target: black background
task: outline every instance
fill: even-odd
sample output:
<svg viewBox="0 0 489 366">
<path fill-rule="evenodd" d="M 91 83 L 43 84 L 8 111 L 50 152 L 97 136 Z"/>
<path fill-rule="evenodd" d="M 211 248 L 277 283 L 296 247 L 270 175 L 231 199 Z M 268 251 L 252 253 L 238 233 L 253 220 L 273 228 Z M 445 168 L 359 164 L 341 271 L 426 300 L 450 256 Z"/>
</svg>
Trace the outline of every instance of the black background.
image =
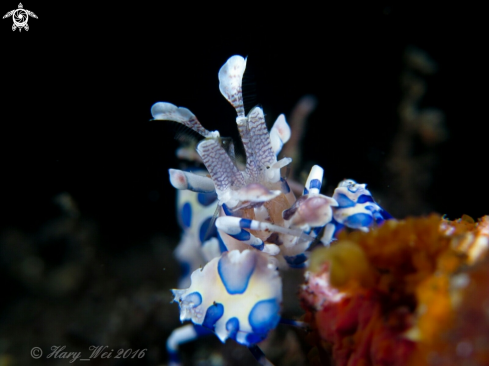
<svg viewBox="0 0 489 366">
<path fill-rule="evenodd" d="M 325 168 L 327 182 L 332 185 L 346 177 L 369 183 L 371 190 L 388 190 L 391 183 L 381 174 L 398 124 L 397 108 L 401 97 L 399 78 L 403 66 L 402 56 L 406 46 L 413 45 L 427 52 L 438 65 L 438 73 L 428 78 L 428 90 L 422 106 L 439 108 L 445 114 L 449 138 L 437 147 L 438 161 L 433 170 L 433 180 L 426 197 L 435 211 L 454 219 L 465 213 L 477 218 L 487 213 L 488 198 L 485 193 L 486 141 L 485 81 L 481 55 L 485 43 L 476 21 L 468 22 L 477 9 L 461 12 L 457 9 L 392 5 L 317 7 L 305 4 L 288 7 L 284 4 L 270 9 L 243 4 L 241 8 L 221 8 L 210 5 L 172 4 L 162 2 L 100 5 L 23 2 L 24 7 L 34 12 L 40 19 L 29 19 L 30 31 L 11 31 L 12 19 L 0 21 L 2 88 L 1 106 L 1 226 L 33 230 L 58 212 L 51 199 L 63 190 L 73 195 L 82 213 L 97 220 L 109 246 L 124 248 L 156 232 L 178 236 L 174 214 L 174 192 L 168 182 L 167 168 L 178 166 L 173 151 L 179 146 L 161 122 L 150 122 L 150 108 L 156 101 L 167 101 L 190 108 L 209 130 L 219 129 L 224 136 L 236 136 L 233 110 L 219 93 L 217 71 L 232 54 L 247 56 L 255 72 L 257 87 L 256 100 L 264 106 L 270 124 L 280 112 L 287 114 L 303 94 L 314 94 L 318 99 L 318 107 L 310 119 L 303 149 L 306 162 L 317 162 Z M 18 6 L 15 2 L 2 2 L 3 13 Z"/>
</svg>

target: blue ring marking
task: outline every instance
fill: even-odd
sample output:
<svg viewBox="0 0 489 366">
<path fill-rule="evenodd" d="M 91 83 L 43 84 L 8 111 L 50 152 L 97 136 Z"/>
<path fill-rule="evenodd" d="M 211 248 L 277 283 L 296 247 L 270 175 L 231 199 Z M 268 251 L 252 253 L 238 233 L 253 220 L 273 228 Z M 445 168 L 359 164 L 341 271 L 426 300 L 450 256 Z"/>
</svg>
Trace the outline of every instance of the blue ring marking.
<svg viewBox="0 0 489 366">
<path fill-rule="evenodd" d="M 179 354 L 177 351 L 169 350 L 167 346 L 168 357 L 170 362 L 170 363 L 181 364 L 181 359 Z"/>
<path fill-rule="evenodd" d="M 348 191 L 352 193 L 356 193 L 360 188 L 361 187 L 356 187 L 357 183 L 355 182 L 356 183 L 348 186 L 347 187 Z"/>
<path fill-rule="evenodd" d="M 317 179 L 312 179 L 311 182 L 310 180 L 309 189 L 313 189 L 315 188 L 319 190 L 321 189 L 321 181 L 320 181 Z"/>
<path fill-rule="evenodd" d="M 198 188 L 197 188 L 193 186 L 188 182 L 187 183 L 187 190 L 189 190 L 196 193 L 205 193 L 203 194 L 212 193 L 216 191 L 208 191 Z"/>
<path fill-rule="evenodd" d="M 246 340 L 247 344 L 244 344 L 248 346 L 254 345 L 261 342 L 262 341 L 266 338 L 267 334 L 260 334 L 250 333 L 246 335 Z"/>
<path fill-rule="evenodd" d="M 263 241 L 262 240 L 261 244 L 257 245 L 250 245 L 254 248 L 260 251 L 263 251 L 264 247 L 264 245 L 265 245 Z"/>
<path fill-rule="evenodd" d="M 333 238 L 337 238 L 338 233 L 343 229 L 345 225 L 340 223 L 336 221 L 334 221 L 334 223 L 335 229 L 333 234 Z"/>
<path fill-rule="evenodd" d="M 313 228 L 313 230 L 312 230 L 316 236 L 320 234 L 321 230 L 328 224 L 321 226 Z"/>
<path fill-rule="evenodd" d="M 377 208 L 377 207 L 370 205 L 366 205 L 368 206 L 363 207 L 367 210 L 373 213 L 374 214 L 379 212 Z"/>
<path fill-rule="evenodd" d="M 238 234 L 233 234 L 235 235 L 229 234 L 227 234 L 234 238 L 240 241 L 247 241 L 249 240 L 251 236 L 249 232 L 245 230 L 242 229 Z"/>
<path fill-rule="evenodd" d="M 217 199 L 217 194 L 214 192 L 210 193 L 198 193 L 197 198 L 198 202 L 202 205 L 206 207 L 209 206 L 214 203 Z"/>
<path fill-rule="evenodd" d="M 252 220 L 248 219 L 241 219 L 239 222 L 240 228 L 244 229 L 245 228 L 250 228 L 252 223 Z"/>
<path fill-rule="evenodd" d="M 217 229 L 216 229 L 215 225 L 209 230 L 209 225 L 211 224 L 213 217 L 208 217 L 208 218 L 204 220 L 200 227 L 199 234 L 199 239 L 202 245 L 206 240 L 207 240 L 212 237 L 216 237 L 217 233 Z M 206 238 L 206 235 L 208 231 L 209 231 L 209 233 Z"/>
<path fill-rule="evenodd" d="M 254 271 L 256 263 L 256 254 L 247 254 L 252 257 L 247 260 L 236 263 L 232 263 L 227 255 L 221 257 L 218 262 L 218 273 L 227 292 L 232 295 L 245 293 L 251 277 Z"/>
<path fill-rule="evenodd" d="M 283 211 L 282 214 L 282 218 L 285 220 L 290 220 L 297 210 L 298 209 L 297 200 L 290 208 Z M 300 197 L 304 197 L 306 196 L 302 196 Z"/>
<path fill-rule="evenodd" d="M 202 326 L 197 324 L 191 323 L 193 325 L 194 329 L 196 332 L 198 337 L 208 335 L 213 334 L 213 332 L 206 328 Z"/>
<path fill-rule="evenodd" d="M 365 213 L 358 213 L 350 216 L 346 218 L 346 220 L 342 223 L 346 226 L 353 228 L 368 227 L 372 224 L 373 220 L 372 216 Z"/>
<path fill-rule="evenodd" d="M 385 221 L 380 212 L 377 211 L 373 213 L 373 217 L 375 222 L 379 225 L 380 225 Z"/>
<path fill-rule="evenodd" d="M 182 301 L 187 302 L 191 302 L 195 304 L 191 307 L 194 308 L 198 306 L 202 303 L 202 297 L 200 293 L 198 292 L 194 292 L 192 293 L 187 295 Z"/>
<path fill-rule="evenodd" d="M 361 203 L 360 204 L 368 202 L 375 202 L 372 197 L 371 195 L 363 194 L 357 198 L 357 203 Z"/>
<path fill-rule="evenodd" d="M 393 219 L 393 216 L 388 213 L 388 212 L 383 209 L 381 209 L 381 213 L 383 218 L 386 220 Z"/>
<path fill-rule="evenodd" d="M 236 340 L 237 333 L 239 330 L 239 322 L 238 318 L 234 317 L 230 319 L 229 319 L 226 324 L 226 329 L 229 333 L 229 338 Z"/>
<path fill-rule="evenodd" d="M 228 250 L 224 242 L 221 237 L 221 236 L 218 231 L 217 236 L 219 244 L 219 247 L 221 254 L 228 251 Z"/>
<path fill-rule="evenodd" d="M 184 227 L 184 229 L 186 228 L 190 228 L 191 224 L 192 216 L 192 207 L 190 203 L 188 202 L 186 202 L 183 206 L 181 212 L 182 223 Z"/>
<path fill-rule="evenodd" d="M 335 198 L 339 205 L 338 208 L 344 208 L 353 207 L 357 204 L 344 194 L 343 193 L 339 193 L 336 198 Z"/>
<path fill-rule="evenodd" d="M 281 191 L 285 194 L 289 193 L 290 192 L 290 188 L 287 182 L 284 178 L 280 178 L 281 182 L 282 182 L 281 187 Z"/>
<path fill-rule="evenodd" d="M 303 193 L 303 195 L 307 195 L 309 192 L 310 191 L 306 188 L 304 188 Z"/>
<path fill-rule="evenodd" d="M 249 315 L 248 320 L 255 334 L 255 336 L 259 337 L 263 335 L 263 339 L 268 333 L 268 332 L 276 327 L 280 320 L 280 307 L 276 299 L 272 299 L 264 300 L 257 302 L 253 307 Z M 254 338 L 252 335 L 250 338 Z M 247 338 L 248 341 L 248 335 Z"/>
<path fill-rule="evenodd" d="M 303 253 L 295 256 L 284 256 L 284 258 L 289 265 L 294 265 L 303 264 L 308 259 L 306 255 Z"/>
<path fill-rule="evenodd" d="M 223 203 L 222 206 L 224 212 L 226 216 L 233 216 L 231 211 L 229 209 L 226 204 Z"/>
<path fill-rule="evenodd" d="M 213 331 L 215 330 L 215 324 L 222 316 L 224 312 L 224 308 L 222 304 L 218 303 L 217 303 L 210 305 L 207 310 L 206 313 L 202 326 L 209 329 Z"/>
</svg>

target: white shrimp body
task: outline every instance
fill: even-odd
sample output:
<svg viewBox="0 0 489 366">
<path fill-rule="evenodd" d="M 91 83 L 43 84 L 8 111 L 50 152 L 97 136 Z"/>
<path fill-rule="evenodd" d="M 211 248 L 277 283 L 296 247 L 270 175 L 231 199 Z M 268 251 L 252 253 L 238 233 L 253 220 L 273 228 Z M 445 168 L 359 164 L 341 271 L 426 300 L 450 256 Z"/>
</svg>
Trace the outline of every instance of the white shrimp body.
<svg viewBox="0 0 489 366">
<path fill-rule="evenodd" d="M 233 144 L 225 144 L 218 131 L 207 131 L 188 109 L 164 102 L 156 103 L 152 108 L 153 119 L 177 121 L 201 135 L 203 139 L 197 146 L 197 151 L 208 172 L 192 172 L 170 169 L 170 180 L 173 186 L 180 190 L 177 208 L 179 222 L 183 229 L 182 239 L 176 251 L 176 257 L 192 271 L 190 279 L 184 275 L 180 286 L 189 288 L 172 290 L 175 302 L 179 303 L 181 321 L 191 320 L 195 328 L 174 332 L 166 344 L 173 364 L 177 364 L 177 349 L 179 344 L 199 336 L 201 327 L 214 332 L 222 342 L 229 338 L 250 347 L 266 338 L 269 331 L 275 328 L 280 319 L 282 296 L 282 284 L 277 267 L 304 268 L 308 258 L 307 250 L 315 240 L 328 245 L 343 226 L 366 231 L 372 225 L 390 217 L 373 199 L 365 185 L 349 180 L 342 181 L 331 198 L 320 193 L 324 170 L 316 165 L 312 168 L 305 184 L 303 195 L 297 199 L 281 174 L 281 169 L 291 162 L 290 158 L 276 159 L 282 148 L 292 133 L 283 115 L 278 118 L 269 133 L 262 108 L 254 107 L 245 115 L 241 86 L 241 82 L 246 66 L 246 59 L 240 56 L 231 56 L 219 71 L 220 91 L 237 111 L 236 123 L 246 155 L 246 167 L 235 164 Z M 201 268 L 197 267 L 202 260 L 206 264 Z M 218 211 L 218 217 L 214 220 L 213 213 Z"/>
<path fill-rule="evenodd" d="M 192 286 L 183 290 L 173 290 L 175 301 L 179 302 L 181 311 L 180 316 L 181 321 L 190 320 L 195 324 L 203 326 L 215 332 L 221 341 L 231 338 L 244 345 L 250 345 L 255 344 L 266 338 L 269 331 L 275 328 L 280 319 L 280 309 L 282 298 L 282 284 L 276 266 L 269 262 L 269 256 L 256 250 L 232 251 L 224 252 L 221 257 L 212 259 L 202 270 L 195 270 L 191 277 Z"/>
</svg>

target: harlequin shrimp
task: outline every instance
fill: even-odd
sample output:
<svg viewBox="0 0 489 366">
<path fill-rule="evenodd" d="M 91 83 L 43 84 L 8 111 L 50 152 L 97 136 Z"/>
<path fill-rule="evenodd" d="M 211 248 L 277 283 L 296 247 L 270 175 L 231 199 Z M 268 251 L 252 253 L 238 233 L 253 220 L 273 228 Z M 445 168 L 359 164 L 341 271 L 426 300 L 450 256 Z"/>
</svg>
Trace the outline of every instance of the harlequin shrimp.
<svg viewBox="0 0 489 366">
<path fill-rule="evenodd" d="M 381 223 L 391 216 L 374 201 L 365 184 L 358 184 L 352 180 L 345 180 L 340 183 L 331 198 L 320 193 L 324 170 L 316 165 L 310 171 L 302 195 L 297 200 L 280 170 L 291 162 L 290 158 L 276 159 L 282 148 L 290 138 L 291 130 L 283 115 L 279 116 L 268 133 L 263 110 L 258 105 L 245 114 L 241 84 L 247 60 L 240 56 L 231 56 L 218 73 L 220 91 L 237 111 L 236 123 L 246 156 L 245 167 L 236 163 L 233 144 L 222 138 L 218 131 L 208 131 L 188 109 L 164 102 L 154 104 L 151 111 L 154 119 L 175 121 L 191 129 L 203 138 L 196 149 L 207 170 L 203 173 L 170 169 L 170 182 L 179 191 L 178 206 L 179 219 L 183 230 L 182 239 L 176 251 L 177 258 L 192 272 L 190 278 L 184 276 L 180 285 L 188 288 L 172 290 L 175 302 L 179 302 L 181 322 L 190 319 L 192 323 L 175 330 L 166 342 L 171 365 L 179 365 L 178 345 L 213 331 L 223 343 L 229 338 L 249 348 L 260 364 L 270 364 L 257 345 L 281 320 L 282 284 L 278 268 L 304 268 L 308 258 L 307 251 L 313 242 L 329 245 L 341 228 L 346 227 L 367 231 L 371 225 Z M 202 269 L 198 267 L 202 261 L 208 262 Z M 214 212 L 218 212 L 217 219 L 212 218 Z"/>
</svg>

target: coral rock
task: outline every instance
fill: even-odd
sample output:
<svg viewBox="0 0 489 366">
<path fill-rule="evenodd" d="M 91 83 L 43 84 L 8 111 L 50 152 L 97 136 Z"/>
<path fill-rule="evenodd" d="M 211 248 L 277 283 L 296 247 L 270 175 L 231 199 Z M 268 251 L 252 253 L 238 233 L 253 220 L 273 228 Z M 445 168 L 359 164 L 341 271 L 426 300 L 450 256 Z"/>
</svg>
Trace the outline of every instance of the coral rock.
<svg viewBox="0 0 489 366">
<path fill-rule="evenodd" d="M 306 311 L 305 321 L 309 322 L 313 331 L 309 338 L 317 348 L 311 354 L 311 362 L 317 364 L 354 365 L 485 365 L 489 364 L 489 273 L 489 259 L 487 255 L 489 243 L 489 215 L 476 222 L 466 215 L 455 221 L 449 221 L 435 215 L 424 218 L 411 218 L 401 221 L 390 220 L 383 225 L 367 233 L 360 232 L 342 233 L 337 241 L 329 248 L 321 248 L 312 253 L 310 266 L 301 293 L 302 304 Z"/>
</svg>

